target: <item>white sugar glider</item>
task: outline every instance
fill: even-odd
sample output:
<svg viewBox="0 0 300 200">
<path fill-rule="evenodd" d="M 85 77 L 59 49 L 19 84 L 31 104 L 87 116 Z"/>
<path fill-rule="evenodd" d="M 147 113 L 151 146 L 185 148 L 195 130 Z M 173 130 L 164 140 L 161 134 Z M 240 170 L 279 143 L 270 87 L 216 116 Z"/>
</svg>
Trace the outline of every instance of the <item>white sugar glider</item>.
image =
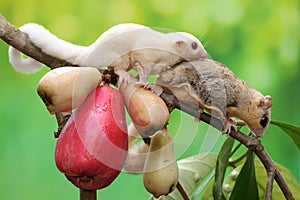
<svg viewBox="0 0 300 200">
<path fill-rule="evenodd" d="M 133 69 L 137 71 L 139 75 L 139 84 L 147 86 L 147 77 L 151 74 L 158 74 L 163 70 L 183 60 L 193 60 L 206 57 L 207 53 L 200 41 L 194 36 L 188 33 L 182 32 L 176 32 L 164 33 L 156 31 L 148 27 L 138 24 L 128 23 L 116 25 L 106 31 L 93 43 L 89 46 L 80 46 L 70 43 L 58 38 L 42 26 L 34 23 L 28 23 L 19 28 L 28 35 L 31 41 L 45 53 L 79 66 L 84 66 L 100 68 L 107 67 L 114 70 L 117 75 L 119 75 L 120 81 L 128 81 L 127 71 Z M 24 59 L 19 51 L 9 46 L 9 59 L 11 63 L 17 71 L 25 73 L 33 73 L 37 71 L 41 68 L 42 64 L 31 58 Z"/>
</svg>

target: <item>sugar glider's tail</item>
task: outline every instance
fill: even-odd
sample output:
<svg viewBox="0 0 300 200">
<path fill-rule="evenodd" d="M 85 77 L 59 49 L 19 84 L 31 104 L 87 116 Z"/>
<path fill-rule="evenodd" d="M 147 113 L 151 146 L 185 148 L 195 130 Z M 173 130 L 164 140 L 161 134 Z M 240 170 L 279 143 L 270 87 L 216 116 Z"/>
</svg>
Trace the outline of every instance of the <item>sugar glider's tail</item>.
<svg viewBox="0 0 300 200">
<path fill-rule="evenodd" d="M 38 24 L 32 23 L 28 23 L 19 28 L 19 29 L 27 34 L 32 43 L 41 49 L 45 53 L 54 57 L 64 60 L 73 64 L 76 64 L 75 61 L 78 55 L 85 51 L 87 47 L 83 46 L 79 46 L 68 42 L 61 39 L 57 37 L 48 30 L 42 26 Z M 41 69 L 43 64 L 37 61 L 32 58 L 24 58 L 21 52 L 10 46 L 8 51 L 9 55 L 9 60 L 15 70 L 24 73 L 34 73 Z"/>
<path fill-rule="evenodd" d="M 19 72 L 27 74 L 34 73 L 40 70 L 43 64 L 37 61 L 32 58 L 29 58 L 25 59 L 21 53 L 21 52 L 11 46 L 9 46 L 9 52 L 8 50 L 9 57 L 9 61 L 15 70 Z"/>
</svg>

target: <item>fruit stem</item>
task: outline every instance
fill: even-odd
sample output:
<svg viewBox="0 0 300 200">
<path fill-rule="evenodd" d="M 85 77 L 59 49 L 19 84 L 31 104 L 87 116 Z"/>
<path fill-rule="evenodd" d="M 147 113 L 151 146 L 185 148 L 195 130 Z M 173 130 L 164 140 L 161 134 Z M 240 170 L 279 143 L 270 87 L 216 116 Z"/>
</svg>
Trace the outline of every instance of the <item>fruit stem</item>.
<svg viewBox="0 0 300 200">
<path fill-rule="evenodd" d="M 188 195 L 182 186 L 179 180 L 176 186 L 179 192 L 183 198 L 185 200 L 190 200 L 189 196 Z"/>
<path fill-rule="evenodd" d="M 97 200 L 97 190 L 88 190 L 80 189 L 80 200 Z"/>
</svg>

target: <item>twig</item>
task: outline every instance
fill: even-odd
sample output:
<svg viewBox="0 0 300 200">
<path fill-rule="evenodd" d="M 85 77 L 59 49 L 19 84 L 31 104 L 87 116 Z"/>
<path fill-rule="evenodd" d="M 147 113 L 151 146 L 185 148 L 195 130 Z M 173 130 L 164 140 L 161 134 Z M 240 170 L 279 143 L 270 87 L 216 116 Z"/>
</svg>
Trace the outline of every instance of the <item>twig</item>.
<svg viewBox="0 0 300 200">
<path fill-rule="evenodd" d="M 249 149 L 253 151 L 256 154 L 263 164 L 268 174 L 268 179 L 269 177 L 270 179 L 269 174 L 273 174 L 275 179 L 284 195 L 286 199 L 290 200 L 294 200 L 295 198 L 292 193 L 286 182 L 280 172 L 278 168 L 270 156 L 265 150 L 263 146 L 260 141 L 256 138 L 253 138 L 243 134 L 244 133 L 238 132 L 234 132 L 234 131 L 230 133 L 230 136 L 236 139 L 242 143 Z M 266 192 L 270 192 L 273 190 L 271 188 L 271 191 L 270 190 L 266 190 Z M 265 194 L 268 195 L 272 195 L 270 194 Z"/>
<path fill-rule="evenodd" d="M 88 190 L 80 189 L 80 200 L 97 200 L 97 190 Z"/>
<path fill-rule="evenodd" d="M 260 141 L 256 138 L 251 137 L 239 131 L 235 132 L 236 131 L 230 131 L 230 136 L 242 143 L 245 146 L 256 154 L 263 164 L 268 173 L 273 171 L 274 175 L 274 178 L 278 184 L 286 199 L 290 200 L 294 200 L 295 198 L 292 193 L 285 180 L 278 168 L 272 159 L 266 151 Z M 173 96 L 165 93 L 164 92 L 161 96 L 164 101 L 169 105 L 174 105 L 173 107 L 185 112 L 195 117 L 199 117 L 200 114 L 200 120 L 212 126 L 221 131 L 222 131 L 222 122 L 217 118 L 206 113 L 199 114 L 199 111 L 192 109 L 186 105 L 178 102 L 176 100 Z"/>
<path fill-rule="evenodd" d="M 180 182 L 179 180 L 176 186 L 177 188 L 184 200 L 190 200 L 189 196 L 188 195 L 182 186 Z"/>
<path fill-rule="evenodd" d="M 49 55 L 42 52 L 40 48 L 37 47 L 31 42 L 26 33 L 21 32 L 21 31 L 7 21 L 0 13 L 0 38 L 4 40 L 7 43 L 17 49 L 23 53 L 48 66 L 52 69 L 64 66 L 72 66 L 72 63 L 67 62 Z"/>
<path fill-rule="evenodd" d="M 73 112 L 66 112 L 64 113 L 57 113 L 55 114 L 57 121 L 58 126 L 58 130 L 54 132 L 54 137 L 57 138 L 59 137 L 61 131 L 66 123 L 70 117 L 72 113 Z"/>
<path fill-rule="evenodd" d="M 275 175 L 273 171 L 272 172 L 268 172 L 267 174 L 267 178 L 266 191 L 266 200 L 271 200 L 272 198 L 272 193 L 274 178 Z"/>
<path fill-rule="evenodd" d="M 37 47 L 33 45 L 26 34 L 21 32 L 15 27 L 11 24 L 0 14 L 0 38 L 1 38 L 10 45 L 11 45 L 25 54 L 45 64 L 51 68 L 51 69 L 67 65 L 71 66 L 72 64 L 60 59 L 51 56 L 44 53 Z M 230 135 L 256 154 L 263 164 L 268 174 L 268 179 L 272 180 L 273 175 L 285 197 L 289 200 L 295 199 L 282 175 L 273 160 L 265 150 L 263 146 L 257 138 L 253 138 L 246 135 L 239 131 L 232 131 Z M 219 130 L 222 130 L 222 122 L 218 119 L 206 113 L 202 113 L 192 108 L 177 101 L 174 96 L 164 93 L 161 96 L 171 110 L 173 110 L 173 108 L 177 108 L 191 115 L 199 118 L 206 123 L 207 123 Z M 268 187 L 269 188 L 271 184 L 269 182 Z"/>
</svg>

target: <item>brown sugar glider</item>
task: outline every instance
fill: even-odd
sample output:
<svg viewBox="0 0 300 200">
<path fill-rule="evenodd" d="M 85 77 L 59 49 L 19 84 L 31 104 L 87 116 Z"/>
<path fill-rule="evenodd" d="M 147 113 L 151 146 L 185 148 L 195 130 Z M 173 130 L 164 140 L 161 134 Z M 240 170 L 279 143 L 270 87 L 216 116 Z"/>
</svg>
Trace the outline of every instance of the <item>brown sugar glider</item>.
<svg viewBox="0 0 300 200">
<path fill-rule="evenodd" d="M 161 87 L 166 93 L 171 93 L 177 98 L 179 102 L 183 103 L 193 108 L 207 111 L 213 115 L 221 119 L 223 123 L 223 128 L 222 133 L 229 133 L 232 129 L 236 130 L 237 121 L 231 117 L 233 117 L 242 120 L 256 137 L 262 137 L 270 121 L 272 101 L 271 96 L 264 96 L 259 92 L 237 77 L 235 75 L 231 70 L 219 62 L 207 59 L 198 59 L 198 60 L 187 62 L 182 62 L 161 72 L 159 77 L 155 83 L 157 88 Z"/>
</svg>

